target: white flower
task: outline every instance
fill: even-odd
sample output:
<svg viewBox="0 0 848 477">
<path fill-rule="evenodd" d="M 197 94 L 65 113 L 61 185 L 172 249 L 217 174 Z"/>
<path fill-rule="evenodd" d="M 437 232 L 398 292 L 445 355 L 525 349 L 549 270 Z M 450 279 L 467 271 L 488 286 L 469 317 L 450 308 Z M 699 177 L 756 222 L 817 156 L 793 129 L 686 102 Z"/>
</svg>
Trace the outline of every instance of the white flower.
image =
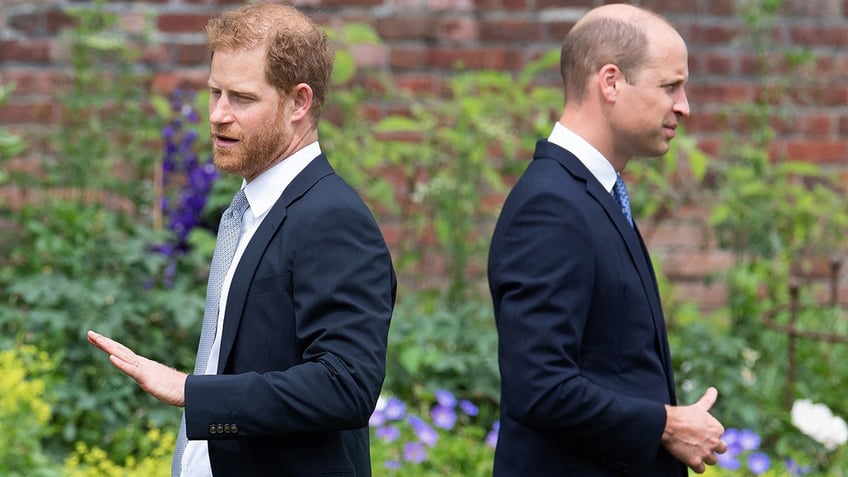
<svg viewBox="0 0 848 477">
<path fill-rule="evenodd" d="M 794 402 L 791 412 L 792 424 L 805 434 L 823 445 L 829 450 L 833 450 L 848 441 L 848 427 L 842 417 L 834 416 L 829 408 L 823 404 L 816 404 L 809 400 L 803 399 Z"/>
</svg>

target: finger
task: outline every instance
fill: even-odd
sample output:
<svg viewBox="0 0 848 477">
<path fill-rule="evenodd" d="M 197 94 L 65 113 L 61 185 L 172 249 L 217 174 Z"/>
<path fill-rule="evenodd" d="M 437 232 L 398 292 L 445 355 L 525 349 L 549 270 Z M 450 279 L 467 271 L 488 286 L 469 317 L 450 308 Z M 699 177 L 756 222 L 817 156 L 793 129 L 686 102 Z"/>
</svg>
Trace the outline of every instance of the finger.
<svg viewBox="0 0 848 477">
<path fill-rule="evenodd" d="M 701 474 L 705 472 L 706 468 L 703 462 L 702 462 L 695 466 L 690 466 L 693 471 L 698 474 Z"/>
<path fill-rule="evenodd" d="M 711 387 L 706 390 L 705 394 L 699 399 L 699 401 L 694 405 L 708 412 L 715 403 L 717 399 L 718 393 L 717 388 Z"/>
<path fill-rule="evenodd" d="M 123 359 L 119 357 L 114 355 L 110 355 L 109 359 L 112 364 L 121 371 L 131 377 L 135 379 L 139 376 L 140 370 L 139 366 L 136 365 L 137 361 L 130 362 Z"/>
<path fill-rule="evenodd" d="M 718 461 L 718 457 L 714 454 L 710 454 L 710 455 L 704 458 L 703 463 L 707 465 L 716 465 Z"/>
<path fill-rule="evenodd" d="M 728 447 L 727 443 L 725 441 L 721 440 L 720 440 L 718 445 L 713 449 L 714 452 L 718 454 L 723 454 L 727 451 Z"/>
<path fill-rule="evenodd" d="M 138 359 L 137 355 L 129 348 L 122 344 L 107 337 L 92 331 L 89 331 L 88 338 L 91 343 L 111 356 L 110 357 L 114 356 L 134 366 Z"/>
</svg>

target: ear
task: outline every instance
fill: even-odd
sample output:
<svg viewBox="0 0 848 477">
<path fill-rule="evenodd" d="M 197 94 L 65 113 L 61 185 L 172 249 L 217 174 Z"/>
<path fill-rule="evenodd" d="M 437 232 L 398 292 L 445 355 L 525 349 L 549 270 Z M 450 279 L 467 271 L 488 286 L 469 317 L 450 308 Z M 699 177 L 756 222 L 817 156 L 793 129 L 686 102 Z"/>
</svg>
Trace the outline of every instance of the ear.
<svg viewBox="0 0 848 477">
<path fill-rule="evenodd" d="M 294 121 L 298 121 L 308 117 L 312 106 L 313 96 L 313 90 L 307 83 L 298 83 L 292 90 L 289 96 L 293 102 L 291 119 Z"/>
<path fill-rule="evenodd" d="M 620 82 L 624 81 L 624 76 L 620 69 L 614 64 L 606 64 L 599 70 L 598 77 L 599 84 L 598 85 L 601 96 L 606 102 L 615 102 L 619 91 Z"/>
</svg>

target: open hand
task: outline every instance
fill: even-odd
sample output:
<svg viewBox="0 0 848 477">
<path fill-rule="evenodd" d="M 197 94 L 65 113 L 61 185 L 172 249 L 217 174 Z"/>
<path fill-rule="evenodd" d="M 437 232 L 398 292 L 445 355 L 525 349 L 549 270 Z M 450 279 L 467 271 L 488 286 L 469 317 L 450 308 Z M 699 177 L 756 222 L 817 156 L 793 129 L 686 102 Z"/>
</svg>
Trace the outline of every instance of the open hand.
<svg viewBox="0 0 848 477">
<path fill-rule="evenodd" d="M 110 362 L 121 371 L 135 380 L 142 389 L 157 399 L 167 404 L 180 407 L 184 406 L 184 389 L 187 375 L 184 373 L 137 354 L 129 348 L 118 342 L 92 331 L 88 331 L 87 338 L 90 343 L 109 355 Z"/>
</svg>

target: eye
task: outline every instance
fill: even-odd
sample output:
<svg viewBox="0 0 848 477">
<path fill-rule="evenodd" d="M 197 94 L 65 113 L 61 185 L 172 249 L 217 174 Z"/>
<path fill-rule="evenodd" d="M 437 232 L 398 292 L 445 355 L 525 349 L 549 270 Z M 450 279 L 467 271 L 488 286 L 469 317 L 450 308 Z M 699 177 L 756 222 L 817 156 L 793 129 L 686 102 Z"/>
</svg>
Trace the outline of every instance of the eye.
<svg viewBox="0 0 848 477">
<path fill-rule="evenodd" d="M 220 89 L 214 88 L 209 88 L 210 96 L 217 97 L 218 97 L 222 94 L 221 93 Z"/>
</svg>

